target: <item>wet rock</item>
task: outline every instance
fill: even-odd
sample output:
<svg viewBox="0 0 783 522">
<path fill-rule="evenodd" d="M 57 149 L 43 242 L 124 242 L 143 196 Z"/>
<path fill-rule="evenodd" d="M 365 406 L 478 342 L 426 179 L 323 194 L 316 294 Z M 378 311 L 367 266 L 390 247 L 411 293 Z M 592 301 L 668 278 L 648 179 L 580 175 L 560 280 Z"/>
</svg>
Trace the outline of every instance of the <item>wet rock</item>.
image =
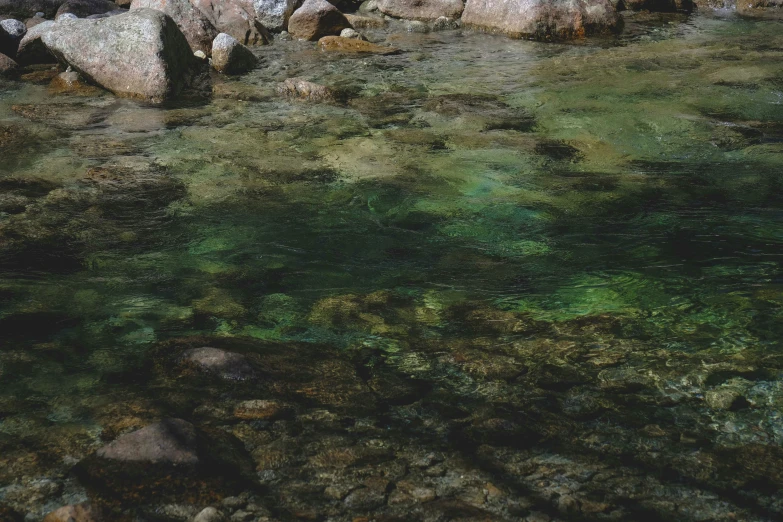
<svg viewBox="0 0 783 522">
<path fill-rule="evenodd" d="M 13 19 L 0 20 L 0 53 L 4 54 L 12 58 L 16 56 L 19 44 L 26 32 L 26 26 L 20 21 Z"/>
<path fill-rule="evenodd" d="M 287 28 L 289 20 L 295 9 L 300 3 L 295 0 L 253 0 L 253 5 L 256 17 L 260 23 L 270 30 L 275 31 L 279 31 Z"/>
<path fill-rule="evenodd" d="M 213 507 L 207 507 L 195 516 L 192 522 L 227 522 L 227 518 L 224 514 Z"/>
<path fill-rule="evenodd" d="M 435 112 L 445 117 L 470 117 L 483 130 L 513 130 L 524 132 L 531 130 L 534 123 L 534 118 L 524 110 L 511 107 L 495 97 L 483 95 L 465 94 L 449 94 L 429 98 L 423 105 L 423 110 Z M 474 322 L 484 316 L 483 325 L 475 325 L 483 330 L 490 328 L 495 331 L 501 328 L 507 331 L 523 331 L 534 326 L 530 320 L 497 310 L 491 310 L 491 318 L 486 317 L 488 311 L 479 309 L 467 310 L 466 320 Z"/>
<path fill-rule="evenodd" d="M 56 23 L 52 21 L 46 21 L 28 30 L 20 42 L 17 54 L 17 59 L 19 63 L 26 66 L 34 64 L 51 63 L 57 62 L 54 55 L 47 49 L 42 40 L 42 35 L 48 31 Z"/>
<path fill-rule="evenodd" d="M 64 506 L 50 513 L 44 517 L 43 522 L 99 522 L 101 518 L 96 510 L 88 503 Z"/>
<path fill-rule="evenodd" d="M 324 36 L 338 34 L 344 29 L 351 26 L 343 14 L 335 7 L 325 0 L 305 0 L 302 6 L 293 13 L 288 24 L 288 30 L 291 35 L 297 38 L 311 41 L 315 41 Z"/>
<path fill-rule="evenodd" d="M 160 102 L 180 92 L 191 78 L 194 57 L 187 41 L 171 18 L 159 11 L 148 9 L 136 9 L 126 14 L 99 20 L 77 20 L 59 21 L 41 36 L 47 48 L 62 60 L 91 80 L 118 95 L 142 98 L 155 102 Z"/>
<path fill-rule="evenodd" d="M 381 491 L 373 488 L 362 488 L 353 491 L 345 498 L 344 503 L 348 508 L 356 510 L 360 512 L 368 512 L 383 506 L 386 502 L 386 495 L 385 491 Z"/>
<path fill-rule="evenodd" d="M 354 29 L 376 29 L 385 27 L 388 23 L 386 19 L 374 16 L 366 16 L 354 14 L 345 14 L 347 20 Z"/>
<path fill-rule="evenodd" d="M 0 76 L 4 76 L 8 77 L 17 75 L 19 71 L 19 67 L 17 63 L 13 60 L 4 54 L 0 53 Z"/>
<path fill-rule="evenodd" d="M 289 78 L 277 86 L 276 91 L 281 96 L 306 100 L 316 102 L 330 102 L 335 100 L 335 96 L 332 90 L 325 86 L 310 82 L 300 78 Z"/>
<path fill-rule="evenodd" d="M 440 16 L 434 21 L 431 28 L 435 31 L 440 31 L 451 30 L 459 28 L 460 24 L 459 20 L 455 20 L 444 16 Z"/>
<path fill-rule="evenodd" d="M 429 21 L 434 20 L 440 17 L 446 17 L 450 19 L 459 18 L 464 8 L 463 0 L 378 0 L 377 4 L 378 10 L 385 14 L 396 18 L 400 18 L 410 20 Z"/>
<path fill-rule="evenodd" d="M 122 436 L 78 464 L 74 469 L 75 474 L 94 496 L 111 505 L 145 502 L 169 502 L 187 496 L 194 505 L 209 503 L 246 488 L 253 483 L 251 461 L 239 441 L 224 432 L 216 431 L 206 432 L 181 419 L 166 419 Z"/>
<path fill-rule="evenodd" d="M 241 74 L 253 68 L 257 62 L 255 55 L 248 49 L 231 36 L 225 33 L 220 33 L 214 40 L 212 44 L 212 66 L 219 72 L 227 74 Z"/>
<path fill-rule="evenodd" d="M 606 0 L 508 0 L 468 0 L 462 16 L 462 22 L 464 26 L 502 33 L 513 38 L 534 38 L 542 40 L 582 38 L 589 35 L 615 32 L 621 28 L 621 19 L 610 2 Z"/>
<path fill-rule="evenodd" d="M 130 7 L 131 11 L 145 8 L 158 10 L 165 13 L 173 19 L 184 35 L 193 51 L 201 51 L 207 54 L 211 52 L 213 39 L 218 35 L 218 31 L 202 12 L 198 9 L 188 0 L 133 0 Z"/>
<path fill-rule="evenodd" d="M 331 52 L 337 52 L 351 54 L 374 54 L 389 55 L 398 54 L 401 50 L 391 47 L 383 46 L 352 38 L 345 38 L 338 36 L 325 36 L 318 41 L 318 45 L 321 50 Z"/>
<path fill-rule="evenodd" d="M 88 96 L 93 96 L 105 92 L 93 86 L 88 85 L 77 71 L 69 70 L 59 74 L 53 79 L 49 86 L 49 91 L 54 94 L 60 94 L 67 93 Z"/>
<path fill-rule="evenodd" d="M 252 0 L 190 0 L 212 24 L 219 32 L 228 34 L 244 45 L 264 45 L 270 43 L 272 39 L 266 27 L 257 19 Z"/>
<path fill-rule="evenodd" d="M 231 380 L 242 381 L 252 378 L 254 374 L 253 370 L 245 357 L 240 354 L 210 347 L 202 347 L 188 350 L 183 353 L 181 359 L 181 365 L 193 368 L 198 371 L 213 375 L 225 380 Z"/>
<path fill-rule="evenodd" d="M 67 0 L 58 9 L 55 18 L 59 18 L 64 14 L 70 13 L 79 18 L 85 18 L 92 15 L 102 14 L 118 10 L 119 6 L 115 3 L 109 0 Z"/>
<path fill-rule="evenodd" d="M 740 15 L 755 18 L 778 19 L 783 19 L 783 0 L 737 0 L 736 5 L 736 10 Z"/>
<path fill-rule="evenodd" d="M 244 420 L 267 420 L 282 416 L 289 412 L 290 408 L 285 404 L 281 402 L 273 400 L 250 400 L 242 402 L 235 407 L 234 412 L 234 417 Z"/>
<path fill-rule="evenodd" d="M 745 399 L 741 390 L 730 387 L 722 387 L 707 391 L 704 398 L 705 402 L 710 408 L 718 410 L 726 410 L 737 409 L 749 403 Z"/>
</svg>

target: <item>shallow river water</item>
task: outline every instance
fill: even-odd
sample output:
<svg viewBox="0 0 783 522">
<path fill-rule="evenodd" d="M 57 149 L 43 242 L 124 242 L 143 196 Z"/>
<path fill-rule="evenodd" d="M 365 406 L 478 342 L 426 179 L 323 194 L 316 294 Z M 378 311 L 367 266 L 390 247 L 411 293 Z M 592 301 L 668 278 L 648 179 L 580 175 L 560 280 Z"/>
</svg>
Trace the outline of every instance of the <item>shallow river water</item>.
<svg viewBox="0 0 783 522">
<path fill-rule="evenodd" d="M 255 50 L 261 67 L 244 77 L 214 80 L 212 96 L 153 107 L 99 92 L 51 93 L 46 69 L 31 72 L 26 81 L 0 83 L 0 509 L 36 520 L 58 506 L 90 500 L 120 520 L 187 520 L 209 504 L 238 520 L 779 520 L 783 515 L 783 36 L 781 23 L 702 13 L 697 15 L 628 16 L 622 36 L 570 44 L 544 44 L 465 32 L 407 33 L 393 27 L 367 33 L 404 51 L 397 56 L 326 56 L 308 43 L 278 41 Z M 203 465 L 203 484 L 138 483 L 111 470 L 99 484 L 78 463 L 115 438 L 165 418 L 184 419 L 206 433 L 233 440 L 232 467 Z M 224 374 L 200 373 L 182 362 L 187 350 L 207 346 L 240 353 L 248 360 Z M 289 100 L 275 93 L 276 84 L 294 76 L 325 85 L 339 94 L 332 104 Z"/>
</svg>

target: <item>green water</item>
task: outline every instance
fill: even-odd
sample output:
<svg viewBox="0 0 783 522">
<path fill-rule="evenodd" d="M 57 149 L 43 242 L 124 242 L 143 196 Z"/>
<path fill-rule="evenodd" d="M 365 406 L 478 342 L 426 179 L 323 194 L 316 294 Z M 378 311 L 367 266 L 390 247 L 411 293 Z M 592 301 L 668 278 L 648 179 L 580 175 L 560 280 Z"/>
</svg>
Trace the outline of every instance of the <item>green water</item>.
<svg viewBox="0 0 783 522">
<path fill-rule="evenodd" d="M 426 386 L 422 401 L 339 414 L 403 433 L 413 446 L 454 434 L 453 418 L 469 419 L 465 446 L 524 491 L 536 504 L 516 511 L 487 502 L 486 512 L 521 521 L 531 511 L 588 520 L 771 520 L 782 516 L 783 370 L 783 35 L 780 24 L 703 14 L 628 21 L 622 37 L 574 44 L 542 44 L 453 31 L 426 34 L 372 33 L 405 51 L 396 57 L 326 57 L 308 44 L 282 41 L 257 50 L 263 65 L 243 78 L 222 80 L 209 100 L 189 99 L 162 108 L 103 95 L 51 95 L 44 84 L 4 82 L 0 89 L 0 501 L 38 517 L 71 498 L 67 485 L 31 501 L 15 500 L 13 488 L 67 476 L 67 466 L 105 443 L 107 426 L 125 415 L 151 421 L 163 415 L 187 416 L 196 404 L 171 401 L 148 379 L 154 346 L 193 334 L 291 344 L 307 359 L 307 350 L 335 349 L 365 377 L 381 367 Z M 605 481 L 593 489 L 557 471 L 582 510 L 562 506 L 567 495 L 507 466 L 543 451 L 568 469 L 614 469 L 618 477 L 649 477 L 658 493 L 634 493 Z M 321 104 L 281 99 L 274 84 L 299 76 L 336 89 L 346 103 Z M 535 443 L 495 442 L 496 418 L 533 426 Z M 737 399 L 722 407 L 712 397 L 736 391 Z M 426 404 L 443 402 L 462 411 L 447 414 Z"/>
</svg>

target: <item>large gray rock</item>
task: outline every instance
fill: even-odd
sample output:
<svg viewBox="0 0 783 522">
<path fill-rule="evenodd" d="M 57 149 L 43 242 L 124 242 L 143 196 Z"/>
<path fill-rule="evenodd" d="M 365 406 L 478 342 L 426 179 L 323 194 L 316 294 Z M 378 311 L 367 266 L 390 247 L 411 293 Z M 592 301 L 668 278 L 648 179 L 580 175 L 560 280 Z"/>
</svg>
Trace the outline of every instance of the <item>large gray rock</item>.
<svg viewBox="0 0 783 522">
<path fill-rule="evenodd" d="M 289 19 L 294 11 L 302 3 L 297 0 L 253 0 L 253 5 L 257 20 L 270 30 L 279 31 L 287 28 Z"/>
<path fill-rule="evenodd" d="M 33 17 L 36 13 L 43 12 L 46 17 L 53 17 L 63 0 L 0 0 L 0 15 L 6 15 L 23 19 Z"/>
<path fill-rule="evenodd" d="M 468 0 L 462 16 L 463 25 L 488 31 L 501 33 L 514 38 L 525 38 L 530 37 L 543 40 L 580 38 L 588 35 L 613 32 L 621 28 L 621 20 L 615 9 L 608 0 Z"/>
<path fill-rule="evenodd" d="M 756 18 L 779 19 L 783 19 L 783 0 L 737 0 L 736 7 L 737 13 L 744 16 Z"/>
<path fill-rule="evenodd" d="M 212 48 L 212 66 L 219 72 L 227 74 L 240 74 L 246 72 L 254 67 L 257 62 L 255 55 L 234 38 L 226 33 L 221 33 L 215 38 Z"/>
<path fill-rule="evenodd" d="M 252 0 L 191 0 L 192 4 L 207 18 L 218 31 L 228 34 L 244 45 L 262 45 L 271 42 L 271 36 L 262 23 L 257 19 Z"/>
<path fill-rule="evenodd" d="M 189 43 L 192 51 L 201 51 L 207 54 L 211 53 L 211 46 L 213 39 L 217 36 L 218 31 L 202 12 L 191 4 L 189 0 L 133 0 L 130 7 L 131 11 L 145 8 L 154 9 L 165 13 L 171 17 L 177 24 Z"/>
<path fill-rule="evenodd" d="M 397 18 L 425 21 L 435 20 L 442 16 L 451 19 L 459 18 L 464 8 L 463 0 L 379 0 L 377 3 L 378 10 L 385 14 Z"/>
<path fill-rule="evenodd" d="M 26 32 L 26 27 L 24 23 L 18 20 L 12 19 L 8 19 L 0 21 L 0 53 L 2 53 L 12 57 L 16 56 L 19 44 Z"/>
<path fill-rule="evenodd" d="M 48 49 L 63 62 L 71 66 L 89 80 L 119 95 L 145 99 L 155 102 L 160 102 L 180 92 L 190 80 L 194 58 L 187 41 L 173 20 L 162 12 L 150 9 L 138 9 L 122 15 L 96 20 L 60 20 L 43 33 L 42 40 Z"/>
<path fill-rule="evenodd" d="M 338 35 L 344 29 L 350 27 L 349 22 L 339 10 L 326 0 L 305 0 L 304 4 L 294 12 L 289 20 L 288 30 L 291 35 L 300 39 L 315 41 L 325 36 Z"/>
<path fill-rule="evenodd" d="M 42 40 L 42 35 L 54 26 L 55 21 L 45 21 L 29 29 L 19 44 L 17 55 L 17 62 L 24 66 L 33 64 L 57 62 L 53 54 L 47 49 Z"/>
<path fill-rule="evenodd" d="M 57 9 L 56 18 L 66 13 L 70 13 L 80 18 L 85 18 L 92 15 L 102 14 L 118 10 L 119 6 L 115 3 L 109 0 L 67 0 Z"/>
</svg>

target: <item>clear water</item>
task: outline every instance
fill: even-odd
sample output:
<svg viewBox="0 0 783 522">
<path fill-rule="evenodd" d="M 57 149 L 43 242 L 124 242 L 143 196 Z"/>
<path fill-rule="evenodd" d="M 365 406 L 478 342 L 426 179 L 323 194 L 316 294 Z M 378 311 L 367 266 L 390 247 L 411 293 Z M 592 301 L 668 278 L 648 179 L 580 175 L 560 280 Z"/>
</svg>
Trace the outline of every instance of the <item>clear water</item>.
<svg viewBox="0 0 783 522">
<path fill-rule="evenodd" d="M 69 466 L 124 431 L 171 414 L 198 422 L 197 408 L 240 398 L 229 384 L 208 398 L 171 400 L 178 388 L 149 369 L 161 343 L 194 335 L 289 345 L 306 367 L 311 353 L 332 349 L 378 397 L 374 407 L 317 396 L 292 419 L 253 428 L 264 440 L 225 422 L 256 456 L 293 424 L 316 439 L 334 435 L 335 427 L 308 421 L 308 407 L 336 413 L 353 444 L 364 444 L 359 426 L 375 426 L 374 439 L 397 437 L 414 447 L 472 455 L 474 473 L 492 473 L 505 496 L 471 503 L 461 488 L 437 490 L 440 500 L 459 496 L 458 517 L 495 516 L 521 520 L 534 515 L 595 520 L 771 520 L 781 516 L 783 420 L 783 34 L 780 23 L 701 14 L 630 19 L 621 38 L 572 44 L 542 44 L 453 31 L 419 35 L 386 30 L 371 34 L 406 51 L 399 56 L 327 57 L 305 44 L 281 41 L 257 50 L 263 66 L 243 78 L 218 81 L 213 98 L 152 107 L 106 95 L 54 95 L 43 84 L 4 82 L 0 92 L 0 501 L 35 518 L 79 495 L 67 483 L 31 499 L 21 494 L 42 480 L 67 481 Z M 275 95 L 274 85 L 292 76 L 334 87 L 348 100 L 335 105 L 290 101 Z M 423 386 L 420 397 L 386 401 L 383 386 L 371 384 L 378 367 Z M 324 517 L 353 519 L 357 509 L 329 512 L 318 493 L 298 501 Z M 296 481 L 283 464 L 269 487 L 284 492 Z M 498 439 L 497 419 L 534 431 L 531 442 L 515 428 Z M 283 520 L 296 510 L 275 496 L 268 508 Z M 299 481 L 319 482 L 294 459 Z M 445 477 L 459 466 L 447 457 Z M 534 461 L 536 472 L 512 467 Z M 292 453 L 308 454 L 302 438 Z M 401 510 L 388 503 L 372 512 Z"/>
</svg>

